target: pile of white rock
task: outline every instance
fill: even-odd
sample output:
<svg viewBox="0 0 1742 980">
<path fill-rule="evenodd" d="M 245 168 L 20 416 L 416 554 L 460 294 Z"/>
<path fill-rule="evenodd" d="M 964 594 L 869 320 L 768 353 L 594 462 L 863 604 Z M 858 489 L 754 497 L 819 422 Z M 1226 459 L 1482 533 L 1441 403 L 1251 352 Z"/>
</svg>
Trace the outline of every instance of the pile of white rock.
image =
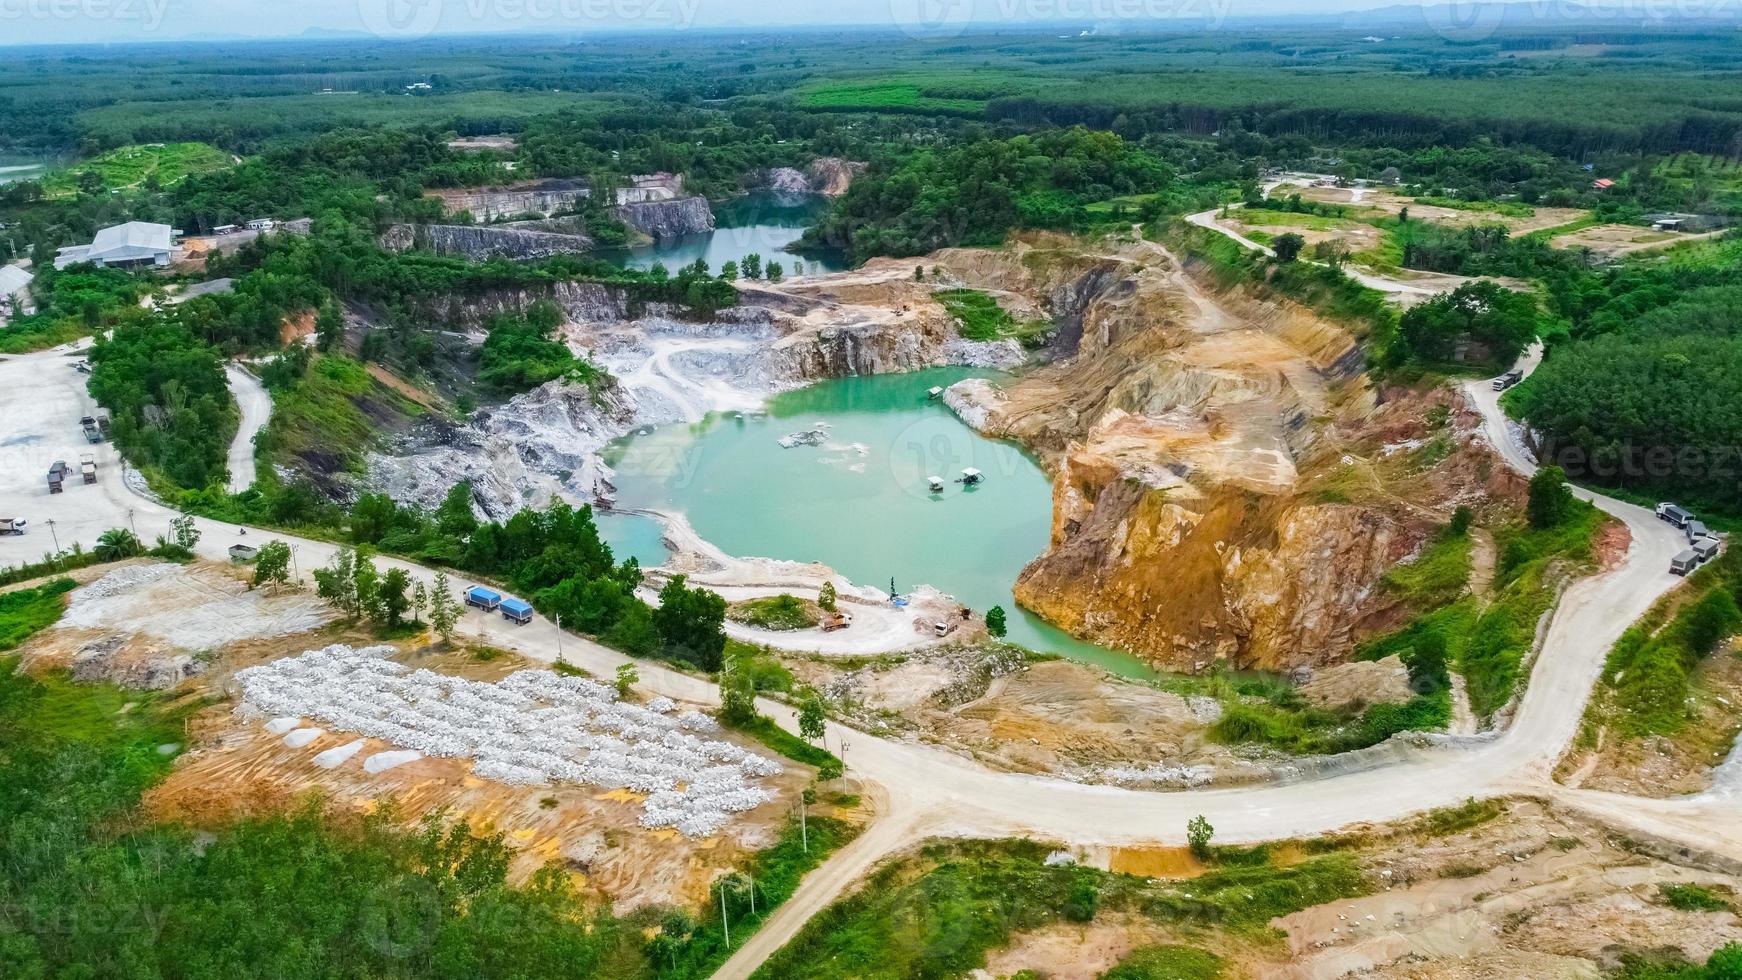
<svg viewBox="0 0 1742 980">
<path fill-rule="evenodd" d="M 670 699 L 654 698 L 645 707 L 620 702 L 613 687 L 544 670 L 521 670 L 496 683 L 479 682 L 405 666 L 388 659 L 394 648 L 335 645 L 238 672 L 246 704 L 268 715 L 319 719 L 329 727 L 368 736 L 428 756 L 473 759 L 475 775 L 519 786 L 567 782 L 648 794 L 641 823 L 648 828 L 673 827 L 689 837 L 709 836 L 721 829 L 733 814 L 752 809 L 773 798 L 758 782 L 781 773 L 778 763 L 707 735 L 718 731 L 713 719 L 694 711 L 679 713 Z"/>
</svg>

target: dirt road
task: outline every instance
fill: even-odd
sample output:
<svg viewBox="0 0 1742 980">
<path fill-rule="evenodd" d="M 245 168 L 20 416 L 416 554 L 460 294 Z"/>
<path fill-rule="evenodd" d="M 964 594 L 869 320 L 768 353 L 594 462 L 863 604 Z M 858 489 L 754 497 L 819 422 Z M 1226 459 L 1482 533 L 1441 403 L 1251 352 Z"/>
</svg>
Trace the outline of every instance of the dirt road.
<svg viewBox="0 0 1742 980">
<path fill-rule="evenodd" d="M 272 404 L 270 397 L 259 380 L 247 370 L 233 363 L 226 365 L 225 369 L 230 388 L 240 408 L 240 424 L 228 452 L 227 465 L 229 476 L 227 488 L 230 493 L 239 493 L 252 485 L 256 479 L 255 437 L 270 419 Z"/>
</svg>

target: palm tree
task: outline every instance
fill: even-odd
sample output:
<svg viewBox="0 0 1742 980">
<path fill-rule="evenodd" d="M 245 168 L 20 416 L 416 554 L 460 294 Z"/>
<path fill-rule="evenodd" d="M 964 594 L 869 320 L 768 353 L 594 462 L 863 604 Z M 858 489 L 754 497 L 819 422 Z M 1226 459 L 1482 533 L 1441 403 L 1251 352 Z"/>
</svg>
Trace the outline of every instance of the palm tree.
<svg viewBox="0 0 1742 980">
<path fill-rule="evenodd" d="M 137 556 L 144 551 L 143 545 L 131 531 L 121 528 L 113 528 L 101 534 L 92 553 L 101 561 L 114 561 Z"/>
</svg>

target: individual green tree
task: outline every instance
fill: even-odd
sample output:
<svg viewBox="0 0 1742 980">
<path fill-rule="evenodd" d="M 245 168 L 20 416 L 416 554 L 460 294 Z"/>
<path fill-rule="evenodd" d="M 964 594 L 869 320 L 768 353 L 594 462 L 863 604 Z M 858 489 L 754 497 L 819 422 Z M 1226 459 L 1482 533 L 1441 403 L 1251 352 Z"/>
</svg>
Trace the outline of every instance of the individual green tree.
<svg viewBox="0 0 1742 980">
<path fill-rule="evenodd" d="M 321 352 L 330 351 L 344 342 L 345 326 L 342 312 L 336 302 L 329 301 L 321 306 L 315 321 L 316 345 Z"/>
<path fill-rule="evenodd" d="M 838 594 L 835 586 L 832 581 L 823 584 L 819 591 L 817 600 L 819 607 L 827 611 L 833 612 L 837 610 L 838 601 Z"/>
<path fill-rule="evenodd" d="M 430 618 L 431 626 L 446 644 L 452 644 L 454 637 L 454 629 L 462 608 L 452 594 L 445 573 L 438 573 L 431 588 L 430 597 Z"/>
<path fill-rule="evenodd" d="M 799 734 L 808 741 L 814 742 L 824 736 L 826 729 L 826 709 L 820 694 L 813 688 L 807 688 L 800 699 L 798 711 L 798 722 Z"/>
<path fill-rule="evenodd" d="M 1210 845 L 1214 835 L 1214 829 L 1203 815 L 1198 815 L 1188 822 L 1187 831 L 1188 846 L 1192 854 L 1201 861 L 1208 860 L 1211 855 Z"/>
<path fill-rule="evenodd" d="M 640 681 L 637 666 L 632 663 L 624 663 L 618 665 L 615 671 L 614 685 L 620 699 L 625 699 L 629 696 L 632 686 Z"/>
<path fill-rule="evenodd" d="M 1553 465 L 1540 468 L 1530 481 L 1527 514 L 1530 525 L 1541 530 L 1559 526 L 1567 519 L 1573 508 L 1575 499 L 1570 488 L 1567 484 L 1564 469 Z"/>
<path fill-rule="evenodd" d="M 437 526 L 442 533 L 459 538 L 467 538 L 479 525 L 472 506 L 473 490 L 470 481 L 460 481 L 450 488 L 436 512 Z"/>
<path fill-rule="evenodd" d="M 701 588 L 687 589 L 685 576 L 677 575 L 668 580 L 659 593 L 659 606 L 654 615 L 654 620 L 668 656 L 684 661 L 703 671 L 718 671 L 722 667 L 726 638 L 724 627 L 726 602 L 719 594 Z"/>
<path fill-rule="evenodd" d="M 355 570 L 356 564 L 356 554 L 350 549 L 341 549 L 334 557 L 328 566 L 313 570 L 317 595 L 350 617 L 355 618 L 358 612 Z"/>
<path fill-rule="evenodd" d="M 116 561 L 137 556 L 144 552 L 144 547 L 136 536 L 130 530 L 122 528 L 111 528 L 100 535 L 93 550 L 93 555 L 100 561 Z"/>
<path fill-rule="evenodd" d="M 1276 236 L 1270 244 L 1278 263 L 1287 264 L 1296 261 L 1305 245 L 1305 240 L 1301 235 L 1290 232 Z"/>
<path fill-rule="evenodd" d="M 733 670 L 723 670 L 720 675 L 719 688 L 721 703 L 720 718 L 723 723 L 736 727 L 742 727 L 753 723 L 757 717 L 755 705 L 755 689 L 751 677 L 743 671 Z"/>
<path fill-rule="evenodd" d="M 171 521 L 171 540 L 180 547 L 191 550 L 196 546 L 202 535 L 195 525 L 195 519 L 190 515 L 182 515 Z"/>
<path fill-rule="evenodd" d="M 1001 606 L 995 605 L 988 610 L 985 617 L 986 628 L 989 634 L 996 638 L 1003 638 L 1007 633 L 1006 613 Z"/>
<path fill-rule="evenodd" d="M 719 279 L 729 282 L 734 281 L 739 277 L 740 270 L 738 263 L 733 260 L 729 260 L 722 265 Z"/>
<path fill-rule="evenodd" d="M 743 278 L 754 280 L 762 278 L 762 257 L 757 253 L 750 253 L 744 257 L 741 266 Z"/>
<path fill-rule="evenodd" d="M 392 567 L 382 576 L 376 590 L 376 600 L 375 605 L 378 621 L 391 630 L 398 628 L 401 624 L 404 613 L 412 606 L 409 593 L 410 577 L 402 568 Z"/>
<path fill-rule="evenodd" d="M 413 588 L 411 605 L 414 625 L 421 625 L 425 611 L 428 607 L 429 601 L 429 595 L 425 583 L 420 579 L 415 582 Z"/>
<path fill-rule="evenodd" d="M 766 264 L 765 274 L 768 281 L 773 282 L 779 282 L 783 280 L 785 273 L 782 264 L 776 261 L 771 261 Z"/>
<path fill-rule="evenodd" d="M 1466 536 L 1469 532 L 1473 522 L 1473 512 L 1468 506 L 1460 505 L 1455 509 L 1451 520 L 1447 527 L 1447 533 L 1450 537 L 1458 538 Z"/>
<path fill-rule="evenodd" d="M 253 579 L 251 588 L 258 588 L 264 585 L 280 585 L 289 581 L 291 554 L 290 547 L 283 541 L 275 540 L 262 545 L 255 558 Z"/>
<path fill-rule="evenodd" d="M 367 552 L 359 549 L 355 559 L 354 568 L 356 616 L 376 622 L 383 622 L 386 617 L 380 605 L 380 594 L 381 574 L 371 560 Z"/>
<path fill-rule="evenodd" d="M 924 281 L 926 277 L 925 269 L 923 265 L 916 265 L 914 269 L 913 279 L 916 281 Z"/>
</svg>

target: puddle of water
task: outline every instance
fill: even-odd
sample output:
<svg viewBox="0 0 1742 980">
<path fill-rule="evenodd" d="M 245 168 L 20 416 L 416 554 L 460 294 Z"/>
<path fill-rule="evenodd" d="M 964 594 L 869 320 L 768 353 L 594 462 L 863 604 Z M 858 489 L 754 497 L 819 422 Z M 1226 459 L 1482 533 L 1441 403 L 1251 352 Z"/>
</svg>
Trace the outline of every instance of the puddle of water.
<svg viewBox="0 0 1742 980">
<path fill-rule="evenodd" d="M 618 443 L 609 454 L 621 506 L 682 511 L 700 535 L 731 554 L 825 563 L 856 582 L 899 591 L 930 583 L 981 613 L 996 604 L 1006 609 L 1010 640 L 1034 650 L 1060 654 L 1132 677 L 1152 678 L 1156 673 L 1136 657 L 1077 640 L 1018 607 L 1011 591 L 1020 570 L 1049 545 L 1052 505 L 1050 482 L 1035 462 L 1014 445 L 983 438 L 926 392 L 987 371 L 946 369 L 830 381 L 771 398 L 765 414 L 712 416 L 698 424 L 663 427 Z M 986 481 L 971 488 L 955 481 L 970 467 L 983 471 Z M 927 478 L 936 475 L 945 481 L 941 493 L 929 492 Z"/>
<path fill-rule="evenodd" d="M 755 193 L 715 205 L 716 230 L 710 233 L 682 236 L 639 248 L 601 252 L 599 256 L 628 268 L 646 270 L 658 261 L 673 272 L 702 258 L 716 274 L 727 261 L 742 263 L 747 254 L 759 254 L 765 263 L 770 260 L 780 262 L 788 275 L 792 274 L 800 262 L 807 274 L 840 271 L 846 267 L 843 256 L 836 254 L 797 255 L 786 251 L 827 206 L 826 199 L 816 195 L 785 196 L 768 193 Z"/>
</svg>

